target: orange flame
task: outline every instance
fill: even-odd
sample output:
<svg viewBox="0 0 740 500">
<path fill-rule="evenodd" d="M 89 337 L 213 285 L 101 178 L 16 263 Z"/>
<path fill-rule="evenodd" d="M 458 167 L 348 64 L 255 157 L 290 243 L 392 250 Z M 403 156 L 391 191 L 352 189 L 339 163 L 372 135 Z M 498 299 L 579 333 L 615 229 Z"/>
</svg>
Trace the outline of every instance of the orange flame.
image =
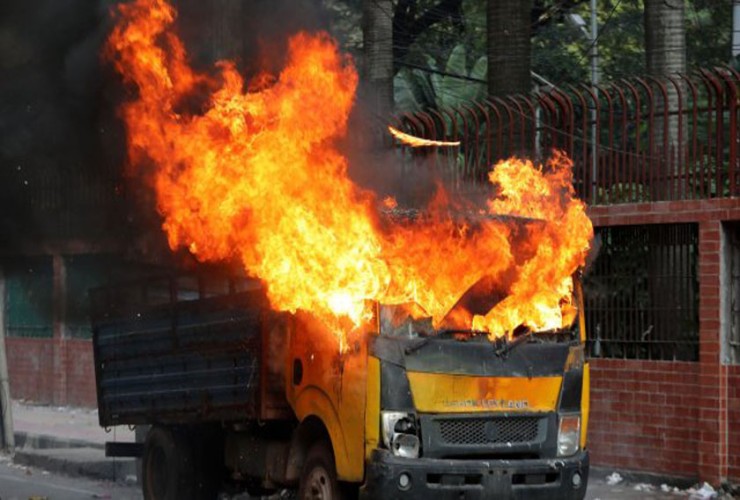
<svg viewBox="0 0 740 500">
<path fill-rule="evenodd" d="M 459 146 L 461 141 L 438 141 L 426 139 L 414 136 L 410 134 L 402 132 L 392 126 L 388 126 L 388 129 L 391 135 L 398 139 L 399 141 L 412 147 L 448 146 Z"/>
<path fill-rule="evenodd" d="M 325 34 L 298 33 L 290 40 L 286 66 L 278 76 L 261 75 L 246 85 L 231 61 L 218 62 L 214 77 L 196 72 L 188 65 L 184 45 L 170 29 L 177 12 L 164 0 L 137 0 L 119 7 L 119 20 L 107 43 L 107 54 L 125 80 L 139 88 L 136 96 L 120 108 L 127 129 L 129 157 L 134 174 L 144 175 L 144 165 L 156 165 L 151 178 L 171 248 L 186 247 L 201 261 L 239 258 L 248 273 L 263 280 L 273 308 L 286 311 L 307 310 L 332 326 L 347 319 L 356 325 L 369 315 L 368 299 L 391 304 L 414 302 L 438 325 L 460 323 L 501 336 L 522 324 L 539 329 L 560 328 L 573 319 L 571 274 L 583 263 L 593 230 L 582 203 L 574 198 L 570 159 L 556 154 L 544 170 L 514 158 L 496 165 L 489 177 L 498 194 L 484 207 L 467 203 L 454 206 L 441 187 L 433 203 L 412 217 L 390 198 L 382 202 L 353 183 L 347 175 L 347 161 L 335 145 L 346 133 L 347 120 L 354 101 L 358 76 L 350 60 L 339 53 L 336 44 Z M 500 299 L 471 307 L 466 292 L 471 288 Z M 192 105 L 194 96 L 206 93 L 209 100 Z"/>
</svg>

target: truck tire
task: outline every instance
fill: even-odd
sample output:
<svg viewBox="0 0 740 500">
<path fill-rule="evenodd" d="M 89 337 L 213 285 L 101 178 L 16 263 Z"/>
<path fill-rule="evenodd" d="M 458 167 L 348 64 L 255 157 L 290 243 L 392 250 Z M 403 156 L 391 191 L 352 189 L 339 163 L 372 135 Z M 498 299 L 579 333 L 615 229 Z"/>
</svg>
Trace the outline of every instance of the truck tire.
<svg viewBox="0 0 740 500">
<path fill-rule="evenodd" d="M 195 482 L 195 470 L 192 449 L 186 435 L 168 427 L 160 426 L 153 426 L 147 436 L 142 463 L 142 492 L 145 500 L 194 500 Z"/>
<path fill-rule="evenodd" d="M 337 478 L 333 453 L 330 446 L 327 442 L 322 440 L 312 445 L 309 451 L 301 473 L 298 495 L 298 500 L 340 500 L 342 496 Z"/>
</svg>

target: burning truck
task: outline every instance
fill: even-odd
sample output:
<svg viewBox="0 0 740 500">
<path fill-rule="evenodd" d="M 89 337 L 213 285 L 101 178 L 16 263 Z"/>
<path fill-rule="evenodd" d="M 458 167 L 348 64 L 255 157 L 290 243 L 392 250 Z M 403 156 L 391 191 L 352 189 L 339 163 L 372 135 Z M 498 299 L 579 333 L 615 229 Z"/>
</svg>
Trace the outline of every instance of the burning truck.
<svg viewBox="0 0 740 500">
<path fill-rule="evenodd" d="M 425 207 L 401 208 L 392 198 L 382 199 L 353 182 L 338 144 L 345 134 L 357 84 L 356 70 L 327 34 L 298 33 L 290 40 L 285 68 L 277 75 L 258 75 L 246 83 L 231 61 L 221 61 L 209 75 L 190 68 L 185 47 L 172 29 L 177 13 L 165 0 L 137 0 L 117 7 L 116 22 L 104 52 L 133 94 L 118 110 L 126 127 L 130 174 L 153 190 L 171 249 L 184 249 L 206 268 L 212 262 L 236 263 L 240 277 L 165 276 L 98 289 L 92 293 L 95 365 L 100 425 L 151 425 L 144 443 L 108 443 L 109 455 L 141 456 L 145 499 L 215 499 L 220 491 L 246 489 L 254 494 L 296 487 L 300 498 L 584 498 L 589 468 L 587 445 L 589 368 L 584 356 L 585 327 L 579 278 L 594 233 L 583 203 L 574 197 L 571 160 L 556 152 L 543 166 L 512 158 L 492 167 L 486 201 L 465 200 L 440 187 Z"/>
</svg>

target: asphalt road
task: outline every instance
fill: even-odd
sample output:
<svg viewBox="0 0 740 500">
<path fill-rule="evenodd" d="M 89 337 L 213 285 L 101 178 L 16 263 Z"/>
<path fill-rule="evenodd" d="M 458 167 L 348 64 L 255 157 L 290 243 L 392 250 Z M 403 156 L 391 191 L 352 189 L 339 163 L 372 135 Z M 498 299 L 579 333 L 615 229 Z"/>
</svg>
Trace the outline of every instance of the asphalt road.
<svg viewBox="0 0 740 500">
<path fill-rule="evenodd" d="M 37 469 L 12 464 L 7 456 L 0 456 L 0 500 L 143 500 L 139 487 L 135 485 L 126 485 L 77 477 L 69 477 L 51 473 Z M 603 478 L 592 477 L 585 500 L 654 500 L 673 499 L 688 496 L 661 492 L 659 488 L 644 489 L 639 486 L 623 483 L 608 486 Z M 250 497 L 244 495 L 240 495 L 230 500 L 244 500 Z"/>
<path fill-rule="evenodd" d="M 130 486 L 82 478 L 74 478 L 53 474 L 33 468 L 13 465 L 5 456 L 0 462 L 0 500 L 89 500 L 93 499 L 128 500 L 142 500 L 139 487 L 134 485 Z"/>
</svg>

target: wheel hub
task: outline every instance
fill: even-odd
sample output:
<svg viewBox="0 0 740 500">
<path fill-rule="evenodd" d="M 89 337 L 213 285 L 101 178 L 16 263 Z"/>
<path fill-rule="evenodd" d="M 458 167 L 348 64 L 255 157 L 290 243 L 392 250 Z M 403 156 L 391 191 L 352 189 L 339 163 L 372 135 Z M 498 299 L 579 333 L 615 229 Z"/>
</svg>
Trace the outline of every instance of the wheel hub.
<svg viewBox="0 0 740 500">
<path fill-rule="evenodd" d="M 315 467 L 310 473 L 307 482 L 307 487 L 305 491 L 305 495 L 303 500 L 333 500 L 334 498 L 328 472 L 321 467 Z"/>
</svg>

